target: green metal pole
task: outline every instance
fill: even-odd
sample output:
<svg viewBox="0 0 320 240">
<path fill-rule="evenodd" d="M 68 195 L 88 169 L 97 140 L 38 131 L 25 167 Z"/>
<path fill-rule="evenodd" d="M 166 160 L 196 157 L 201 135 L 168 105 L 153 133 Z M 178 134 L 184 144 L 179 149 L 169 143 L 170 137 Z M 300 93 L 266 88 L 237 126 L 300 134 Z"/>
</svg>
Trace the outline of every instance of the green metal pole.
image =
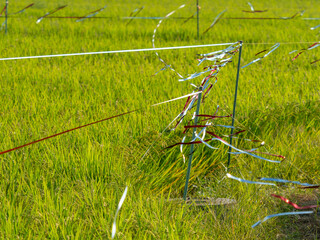
<svg viewBox="0 0 320 240">
<path fill-rule="evenodd" d="M 242 46 L 243 42 L 241 40 L 240 42 L 241 46 L 240 44 L 239 55 L 238 62 L 237 73 L 236 82 L 234 98 L 233 110 L 232 119 L 232 126 L 233 128 L 234 126 L 235 116 L 236 112 L 236 108 L 237 96 L 238 86 L 240 70 L 241 55 L 242 51 Z M 229 149 L 228 160 L 227 169 L 229 168 L 231 155 L 232 149 L 230 146 Z M 232 136 L 231 136 L 230 137 L 230 145 L 232 145 Z M 234 129 L 232 128 L 231 129 L 231 135 L 233 134 Z"/>
<path fill-rule="evenodd" d="M 7 35 L 7 26 L 8 12 L 8 0 L 6 0 L 6 4 L 5 19 L 5 32 Z"/>
<path fill-rule="evenodd" d="M 186 177 L 186 181 L 184 191 L 183 198 L 185 201 L 187 197 L 188 185 L 190 177 L 191 168 L 193 155 L 194 149 L 194 144 L 192 144 L 190 150 L 188 165 Z M 197 115 L 199 115 L 200 106 L 201 102 L 202 90 L 202 86 L 198 89 L 201 91 L 198 95 L 198 100 L 197 105 L 196 114 L 194 122 L 194 125 L 197 125 L 198 119 Z M 197 128 L 194 128 L 193 130 L 192 139 L 196 138 L 195 137 L 195 133 Z"/>
<path fill-rule="evenodd" d="M 197 37 L 199 41 L 199 0 L 197 0 Z"/>
</svg>

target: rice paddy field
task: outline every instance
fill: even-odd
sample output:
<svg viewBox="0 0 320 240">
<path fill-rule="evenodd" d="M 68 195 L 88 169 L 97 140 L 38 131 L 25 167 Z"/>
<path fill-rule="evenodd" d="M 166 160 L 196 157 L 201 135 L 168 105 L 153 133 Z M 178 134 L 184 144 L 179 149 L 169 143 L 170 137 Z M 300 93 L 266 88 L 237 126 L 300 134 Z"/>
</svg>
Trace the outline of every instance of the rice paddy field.
<svg viewBox="0 0 320 240">
<path fill-rule="evenodd" d="M 272 186 L 242 183 L 225 177 L 228 158 L 228 147 L 215 142 L 216 151 L 196 144 L 192 165 L 188 196 L 192 198 L 233 198 L 237 203 L 231 206 L 193 207 L 168 200 L 182 197 L 187 167 L 178 148 L 165 148 L 182 140 L 183 126 L 171 132 L 162 132 L 182 110 L 185 99 L 153 107 L 151 105 L 191 93 L 194 88 L 186 82 L 179 82 L 176 74 L 168 69 L 153 75 L 164 67 L 154 52 L 136 52 L 98 55 L 4 61 L 0 61 L 0 152 L 73 128 L 135 109 L 141 110 L 46 140 L 0 156 L 0 239 L 111 239 L 111 230 L 118 203 L 127 185 L 128 193 L 117 218 L 116 239 L 319 239 L 320 218 L 318 214 L 292 216 L 273 218 L 254 228 L 253 224 L 271 214 L 294 211 L 293 207 L 271 196 L 273 192 L 301 205 L 310 203 L 319 204 L 319 189 L 302 189 L 292 184 Z M 138 17 L 163 17 L 183 4 L 187 5 L 163 21 L 156 34 L 155 46 L 160 47 L 243 42 L 241 65 L 251 62 L 257 53 L 280 42 L 280 47 L 265 58 L 240 71 L 237 107 L 235 126 L 245 130 L 243 138 L 263 140 L 266 144 L 261 151 L 287 156 L 280 164 L 270 163 L 241 154 L 232 156 L 229 173 L 240 178 L 255 181 L 260 177 L 280 178 L 319 185 L 320 110 L 319 63 L 309 64 L 320 58 L 320 48 L 304 51 L 295 61 L 290 51 L 304 49 L 319 40 L 319 28 L 312 31 L 310 28 L 320 24 L 320 20 L 303 20 L 302 18 L 320 18 L 320 2 L 307 0 L 251 1 L 255 9 L 269 11 L 260 13 L 246 13 L 250 8 L 246 1 L 220 0 L 214 1 L 200 0 L 200 38 L 197 40 L 197 25 L 195 16 L 186 23 L 179 17 L 189 17 L 196 12 L 196 1 L 98 1 L 71 0 L 67 1 L 36 1 L 34 6 L 20 14 L 12 15 L 8 20 L 8 33 L 0 32 L 0 58 L 24 56 L 145 48 L 151 48 L 153 31 L 160 20 L 148 19 L 135 19 L 131 22 L 123 17 L 129 16 L 134 9 L 144 6 Z M 217 82 L 201 107 L 201 114 L 213 114 L 219 104 L 219 115 L 232 114 L 238 55 L 232 61 L 220 71 Z M 160 56 L 180 73 L 187 75 L 203 69 L 197 63 L 197 54 L 211 52 L 227 48 L 224 46 L 160 51 Z M 60 5 L 69 5 L 51 16 L 81 16 L 107 5 L 97 16 L 111 18 L 95 18 L 77 22 L 73 19 L 45 18 L 37 25 L 37 18 Z M 303 16 L 285 20 L 274 19 L 262 20 L 221 19 L 214 27 L 204 34 L 217 15 L 227 8 L 223 17 L 290 17 L 302 10 L 306 10 Z M 26 0 L 9 1 L 8 12 L 16 12 L 31 3 Z M 244 149 L 251 149 L 255 144 L 235 139 L 234 146 Z M 230 130 L 216 129 L 218 134 L 228 134 Z M 230 125 L 231 119 L 220 120 L 220 123 Z"/>
</svg>

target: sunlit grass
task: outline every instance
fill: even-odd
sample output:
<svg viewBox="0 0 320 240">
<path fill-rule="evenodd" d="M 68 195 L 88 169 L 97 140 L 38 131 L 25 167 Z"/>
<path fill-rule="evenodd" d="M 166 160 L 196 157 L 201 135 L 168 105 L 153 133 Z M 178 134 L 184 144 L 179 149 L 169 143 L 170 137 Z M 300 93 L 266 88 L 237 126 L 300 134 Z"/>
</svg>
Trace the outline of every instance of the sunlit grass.
<svg viewBox="0 0 320 240">
<path fill-rule="evenodd" d="M 178 77 L 168 70 L 152 75 L 163 67 L 153 52 L 85 56 L 0 62 L 0 101 L 0 133 L 1 151 L 68 129 L 130 110 L 142 108 L 143 110 L 67 134 L 0 156 L 0 237 L 6 239 L 108 239 L 111 235 L 111 227 L 116 208 L 125 187 L 129 186 L 128 194 L 118 219 L 118 238 L 129 239 L 251 239 L 302 238 L 301 228 L 295 228 L 295 218 L 274 219 L 254 229 L 250 226 L 267 215 L 292 209 L 270 196 L 270 192 L 289 196 L 295 193 L 319 196 L 316 191 L 248 185 L 224 178 L 227 159 L 227 148 L 217 144 L 220 149 L 213 151 L 198 145 L 194 159 L 189 190 L 189 197 L 233 198 L 238 202 L 234 207 L 193 208 L 168 202 L 167 199 L 182 197 L 186 168 L 178 148 L 163 149 L 181 140 L 182 130 L 160 134 L 167 125 L 181 110 L 184 101 L 148 108 L 152 104 L 190 93 L 192 89 L 188 84 L 178 82 Z M 307 47 L 312 44 L 280 44 L 279 49 L 261 61 L 241 71 L 236 119 L 236 126 L 248 131 L 242 136 L 267 142 L 263 150 L 287 156 L 282 164 L 271 164 L 241 155 L 232 159 L 230 173 L 253 181 L 260 177 L 274 177 L 319 184 L 319 96 L 319 64 L 309 65 L 313 61 L 320 58 L 320 47 L 306 52 L 292 62 L 289 52 Z M 18 18 L 9 18 L 8 34 L 1 33 L 0 57 L 7 57 L 153 47 L 151 39 L 157 20 L 135 20 L 126 27 L 127 21 L 118 19 L 88 20 L 78 23 L 73 20 L 44 19 L 40 24 L 36 24 L 36 18 L 45 14 L 48 10 L 64 4 L 70 5 L 55 16 L 84 15 L 105 5 L 99 1 L 38 2 Z M 297 19 L 284 21 L 274 20 L 256 21 L 222 20 L 206 34 L 196 40 L 196 23 L 194 19 L 183 25 L 181 20 L 166 19 L 160 27 L 156 39 L 156 47 L 244 41 L 242 64 L 250 63 L 256 53 L 278 42 L 316 42 L 320 36 L 310 29 L 316 23 Z M 220 104 L 220 115 L 230 114 L 232 109 L 237 60 L 219 72 L 218 82 L 201 108 L 201 113 L 212 114 Z M 146 6 L 139 16 L 163 16 L 184 3 L 180 1 L 142 2 L 110 1 L 106 10 L 98 16 L 127 17 L 134 8 Z M 291 16 L 301 9 L 306 9 L 305 17 L 316 17 L 320 10 L 316 1 L 271 1 L 253 4 L 258 9 L 270 9 L 263 16 Z M 184 75 L 192 73 L 200 69 L 197 65 L 196 54 L 218 50 L 222 47 L 178 50 L 158 52 L 162 57 Z M 226 16 L 248 16 L 240 10 L 249 8 L 246 2 L 231 1 L 201 1 L 201 31 L 207 28 L 218 13 L 227 8 Z M 195 2 L 191 2 L 173 16 L 191 16 L 195 11 Z M 9 8 L 18 10 L 30 3 L 16 0 Z M 253 146 L 242 141 L 235 141 L 236 146 L 244 148 Z M 141 158 L 153 142 L 149 154 Z M 245 44 L 267 42 L 271 45 Z"/>
</svg>

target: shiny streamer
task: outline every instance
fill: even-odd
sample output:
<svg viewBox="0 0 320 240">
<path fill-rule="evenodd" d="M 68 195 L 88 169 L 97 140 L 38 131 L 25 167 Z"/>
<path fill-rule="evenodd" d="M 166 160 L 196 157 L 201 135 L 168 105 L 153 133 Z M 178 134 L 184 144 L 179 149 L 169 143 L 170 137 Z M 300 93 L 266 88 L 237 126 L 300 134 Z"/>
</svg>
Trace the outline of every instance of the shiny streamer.
<svg viewBox="0 0 320 240">
<path fill-rule="evenodd" d="M 144 6 L 142 6 L 142 7 L 134 9 L 130 14 L 129 16 L 132 17 L 136 16 L 136 15 L 144 9 Z"/>
<path fill-rule="evenodd" d="M 281 163 L 281 161 L 277 161 L 268 159 L 265 158 L 251 153 L 246 151 L 244 151 L 233 146 L 229 144 L 229 143 L 222 139 L 218 137 L 214 138 L 212 138 L 211 141 L 216 140 L 221 142 L 227 146 L 230 147 L 235 150 L 239 152 L 239 153 L 243 153 L 258 159 L 274 163 Z"/>
<path fill-rule="evenodd" d="M 299 15 L 302 16 L 305 12 L 305 10 L 301 10 L 303 11 L 300 11 L 294 14 L 293 16 L 289 17 L 280 17 L 280 19 L 288 20 L 289 19 L 293 19 L 299 16 Z"/>
<path fill-rule="evenodd" d="M 182 25 L 186 23 L 194 17 L 197 13 L 197 10 L 193 15 L 187 18 L 186 19 L 181 25 Z"/>
<path fill-rule="evenodd" d="M 38 24 L 39 23 L 45 18 L 50 15 L 68 6 L 66 5 L 62 6 L 61 6 L 51 11 L 50 11 L 43 16 L 37 19 L 36 23 Z"/>
<path fill-rule="evenodd" d="M 271 160 L 251 153 L 247 151 L 244 151 L 235 147 L 231 145 L 227 142 L 219 137 L 212 133 L 207 131 L 208 134 L 211 134 L 217 136 L 214 138 L 212 138 L 204 140 L 196 133 L 195 134 L 195 138 L 201 140 L 196 142 L 194 138 L 191 142 L 186 143 L 182 142 L 166 147 L 167 148 L 165 149 L 174 147 L 178 145 L 186 145 L 203 143 L 204 144 L 208 147 L 212 149 L 219 149 L 214 147 L 213 147 L 207 143 L 207 142 L 216 140 L 221 142 L 227 146 L 239 152 L 238 154 L 243 153 L 251 156 L 258 159 L 274 163 L 281 163 L 281 161 Z"/>
<path fill-rule="evenodd" d="M 106 9 L 107 6 L 104 6 L 104 7 L 89 13 L 88 15 L 78 19 L 77 21 L 76 19 L 76 22 L 80 22 L 86 19 L 96 16 L 97 14 L 105 9 Z"/>
<path fill-rule="evenodd" d="M 154 32 L 152 38 L 152 45 L 155 50 L 155 38 L 157 30 L 160 26 L 164 19 L 161 19 L 158 23 L 155 29 L 154 28 Z M 166 15 L 165 18 L 165 19 L 169 17 L 173 14 L 178 10 L 186 6 L 184 4 L 180 6 L 180 7 Z M 160 61 L 164 64 L 166 65 L 164 66 L 170 65 L 166 63 L 159 55 L 157 51 L 155 53 Z M 181 78 L 185 78 L 173 68 L 169 68 L 173 71 Z"/>
<path fill-rule="evenodd" d="M 22 13 L 27 9 L 33 6 L 34 4 L 35 3 L 31 3 L 31 4 L 25 7 L 19 11 L 16 12 L 9 15 L 13 15 Z"/>
<path fill-rule="evenodd" d="M 116 222 L 118 213 L 120 210 L 123 204 L 127 194 L 128 187 L 126 185 L 126 187 L 122 196 L 119 202 L 116 212 L 113 223 L 112 228 L 112 239 L 114 239 L 116 232 Z"/>
<path fill-rule="evenodd" d="M 209 68 L 208 70 L 201 72 L 197 72 L 190 75 L 188 77 L 179 79 L 179 82 L 181 82 L 193 79 L 198 77 L 201 76 L 201 75 L 211 71 L 216 70 L 214 69 Z M 217 73 L 216 73 L 212 76 L 217 75 Z"/>
<path fill-rule="evenodd" d="M 252 152 L 257 153 L 267 155 L 276 157 L 284 159 L 286 159 L 286 157 L 281 155 L 274 154 L 263 152 L 254 151 Z"/>
<path fill-rule="evenodd" d="M 142 7 L 134 9 L 130 14 L 129 17 L 131 17 L 131 18 L 126 25 L 129 25 L 134 19 L 144 8 L 144 6 L 142 6 Z"/>
<path fill-rule="evenodd" d="M 292 61 L 296 60 L 300 55 L 306 51 L 307 51 L 311 50 L 320 46 L 320 42 L 317 42 L 311 45 L 306 49 L 301 49 L 297 55 L 292 59 Z M 293 52 L 292 50 L 291 54 Z M 295 51 L 297 51 L 296 49 Z"/>
<path fill-rule="evenodd" d="M 199 137 L 197 133 L 195 133 L 195 137 L 200 140 L 200 142 L 207 146 L 208 147 L 215 150 L 219 148 L 217 148 L 212 146 L 207 143 L 207 141 L 211 141 L 213 139 L 209 139 L 205 141 L 206 140 L 204 140 L 200 137 Z"/>
<path fill-rule="evenodd" d="M 319 59 L 317 60 L 316 60 L 310 63 L 310 64 L 314 64 L 320 61 L 320 59 Z"/>
<path fill-rule="evenodd" d="M 248 5 L 250 6 L 252 12 L 254 12 L 255 11 L 252 4 L 249 2 L 248 1 Z"/>
<path fill-rule="evenodd" d="M 263 185 L 267 185 L 276 186 L 275 184 L 271 183 L 260 182 L 252 181 L 247 180 L 236 177 L 231 175 L 232 174 L 227 173 L 226 177 L 227 175 L 227 177 L 238 181 L 243 183 L 256 184 Z"/>
<path fill-rule="evenodd" d="M 219 71 L 219 68 L 224 66 L 231 60 L 234 55 L 238 50 L 240 48 L 241 44 L 240 42 L 236 42 L 232 44 L 227 48 L 226 49 L 213 52 L 205 54 L 197 54 L 203 58 L 198 59 L 199 63 L 198 65 L 199 65 L 205 60 L 213 61 L 214 67 Z M 215 66 L 215 65 L 219 64 L 224 64 L 221 66 Z M 205 68 L 211 68 L 209 67 L 211 66 L 207 67 Z"/>
<path fill-rule="evenodd" d="M 183 151 L 183 144 L 181 144 L 180 147 L 180 151 L 183 157 L 183 161 L 185 164 L 186 159 L 184 154 Z M 184 142 L 186 138 L 186 136 L 184 136 L 181 142 L 184 143 Z"/>
<path fill-rule="evenodd" d="M 249 63 L 244 66 L 240 67 L 243 68 L 248 67 L 250 65 L 261 60 L 266 57 L 278 48 L 280 45 L 281 44 L 277 43 L 269 49 L 268 50 L 264 50 L 256 54 L 257 55 L 264 52 L 268 51 L 265 55 L 256 59 Z"/>
<path fill-rule="evenodd" d="M 314 214 L 313 213 L 315 212 L 311 211 L 303 211 L 299 212 L 287 212 L 281 213 L 270 215 L 266 217 L 262 220 L 260 220 L 256 223 L 253 226 L 252 224 L 252 228 L 253 228 L 270 219 L 270 218 L 282 216 L 295 215 Z"/>
<path fill-rule="evenodd" d="M 265 143 L 265 142 L 261 140 L 249 139 L 236 137 L 232 137 L 232 138 L 251 142 L 256 142 L 261 144 L 262 145 L 266 144 Z M 223 135 L 224 137 L 228 137 L 228 135 Z"/>
<path fill-rule="evenodd" d="M 163 19 L 161 20 L 166 19 L 169 17 L 122 17 L 122 19 L 147 19 L 158 20 Z"/>
<path fill-rule="evenodd" d="M 262 181 L 270 181 L 282 183 L 290 183 L 299 185 L 308 187 L 312 186 L 316 186 L 315 185 L 307 183 L 302 183 L 298 181 L 292 181 L 283 179 L 271 178 L 267 178 L 261 177 L 263 178 L 258 178 Z"/>
<path fill-rule="evenodd" d="M 227 10 L 223 10 L 225 11 L 220 12 L 216 17 L 212 23 L 203 33 L 204 34 L 208 32 L 213 26 L 217 24 Z"/>
<path fill-rule="evenodd" d="M 0 29 L 0 31 L 4 28 L 6 21 L 5 21 L 1 24 Z"/>
<path fill-rule="evenodd" d="M 239 152 L 228 152 L 228 153 L 236 155 L 239 154 L 243 154 Z M 257 150 L 257 148 L 253 148 L 255 149 L 245 150 L 243 151 L 250 152 Z"/>
<path fill-rule="evenodd" d="M 301 206 L 298 205 L 290 201 L 290 200 L 279 195 L 273 194 L 270 195 L 276 198 L 279 198 L 280 199 L 286 203 L 292 206 L 296 209 L 301 210 L 308 209 L 319 208 L 320 206 L 318 205 Z"/>
<path fill-rule="evenodd" d="M 314 30 L 320 27 L 320 24 L 314 27 L 309 28 L 312 30 Z"/>
<path fill-rule="evenodd" d="M 313 189 L 320 188 L 320 185 L 314 185 L 314 186 L 300 187 L 302 189 Z"/>
<path fill-rule="evenodd" d="M 171 67 L 171 65 L 166 65 L 166 66 L 162 68 L 158 71 L 151 76 L 154 76 L 156 75 L 160 72 L 166 70 L 166 69 Z"/>
<path fill-rule="evenodd" d="M 243 12 L 250 13 L 257 13 L 266 12 L 269 10 L 255 10 L 253 6 L 249 1 L 248 3 L 249 7 L 250 5 L 251 11 L 246 10 L 242 10 Z"/>
<path fill-rule="evenodd" d="M 0 16 L 2 16 L 2 15 L 5 11 L 7 6 L 5 5 L 3 9 L 0 13 Z"/>
</svg>

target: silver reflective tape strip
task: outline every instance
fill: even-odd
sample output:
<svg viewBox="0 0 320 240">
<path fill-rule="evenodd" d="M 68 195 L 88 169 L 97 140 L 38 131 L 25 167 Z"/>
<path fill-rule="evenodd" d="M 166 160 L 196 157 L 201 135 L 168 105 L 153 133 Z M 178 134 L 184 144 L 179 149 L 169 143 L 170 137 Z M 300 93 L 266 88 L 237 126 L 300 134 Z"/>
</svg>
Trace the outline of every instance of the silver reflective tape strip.
<svg viewBox="0 0 320 240">
<path fill-rule="evenodd" d="M 116 212 L 113 223 L 112 228 L 112 239 L 114 239 L 116 232 L 116 220 L 118 213 L 120 210 L 126 197 L 128 188 L 127 185 L 122 196 L 119 202 Z"/>
<path fill-rule="evenodd" d="M 252 224 L 252 228 L 253 228 L 257 226 L 271 218 L 281 216 L 294 215 L 309 214 L 313 214 L 313 211 L 303 211 L 301 212 L 289 212 L 281 213 L 270 215 L 266 217 L 262 220 L 260 220 L 256 223 L 253 226 Z"/>
</svg>

